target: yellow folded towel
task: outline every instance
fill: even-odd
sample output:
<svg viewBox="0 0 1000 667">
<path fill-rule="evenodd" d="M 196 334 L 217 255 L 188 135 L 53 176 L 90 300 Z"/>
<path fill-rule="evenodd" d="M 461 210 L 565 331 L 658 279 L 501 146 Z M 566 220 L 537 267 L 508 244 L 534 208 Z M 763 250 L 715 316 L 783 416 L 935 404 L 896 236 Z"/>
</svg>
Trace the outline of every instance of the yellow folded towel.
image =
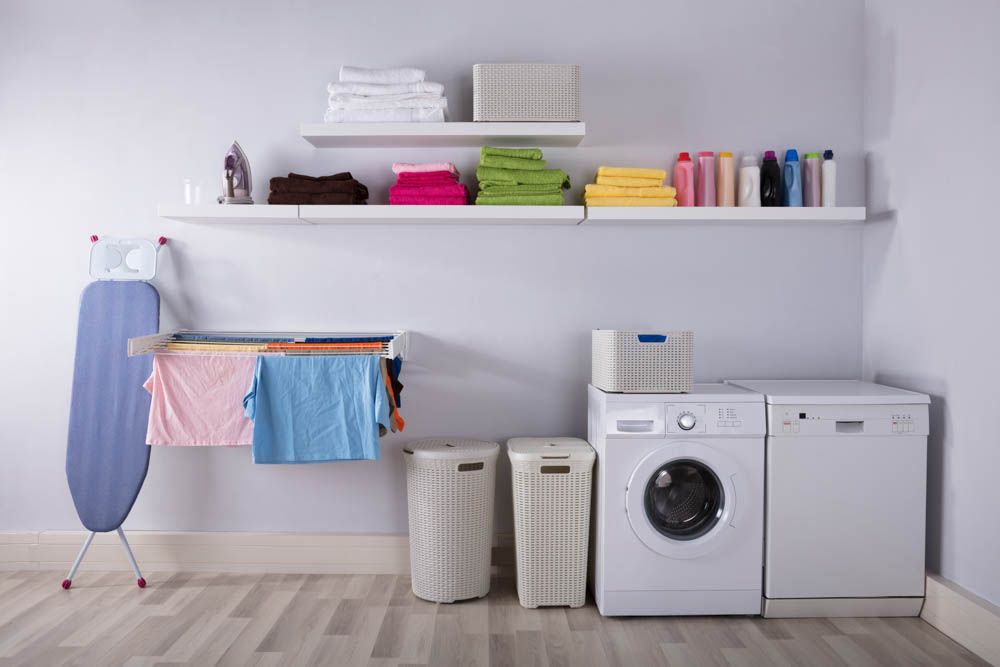
<svg viewBox="0 0 1000 667">
<path fill-rule="evenodd" d="M 599 166 L 597 173 L 598 176 L 620 177 L 636 178 L 657 179 L 661 184 L 667 176 L 666 170 L 649 168 L 631 168 L 619 167 Z"/>
<path fill-rule="evenodd" d="M 605 176 L 599 174 L 595 179 L 597 184 L 604 185 L 632 187 L 660 187 L 663 183 L 663 179 L 648 178 Z"/>
<path fill-rule="evenodd" d="M 587 184 L 585 187 L 585 197 L 631 197 L 654 198 L 676 198 L 676 189 L 670 186 L 648 187 L 628 187 L 594 184 Z"/>
<path fill-rule="evenodd" d="M 585 202 L 587 206 L 592 207 L 614 206 L 637 207 L 671 207 L 676 206 L 676 199 L 670 198 L 614 197 L 597 197 L 593 198 L 587 198 Z"/>
</svg>

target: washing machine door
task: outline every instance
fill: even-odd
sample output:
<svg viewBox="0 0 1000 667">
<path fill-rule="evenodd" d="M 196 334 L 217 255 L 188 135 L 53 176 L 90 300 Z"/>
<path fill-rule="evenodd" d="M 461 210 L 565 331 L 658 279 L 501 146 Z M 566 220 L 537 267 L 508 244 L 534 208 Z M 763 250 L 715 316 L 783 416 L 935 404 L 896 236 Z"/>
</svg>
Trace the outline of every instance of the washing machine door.
<svg viewBox="0 0 1000 667">
<path fill-rule="evenodd" d="M 667 443 L 641 460 L 631 475 L 626 492 L 626 511 L 632 530 L 647 547 L 662 555 L 678 559 L 696 558 L 722 548 L 736 536 L 735 523 L 737 504 L 738 469 L 734 460 L 706 444 L 680 441 Z"/>
</svg>

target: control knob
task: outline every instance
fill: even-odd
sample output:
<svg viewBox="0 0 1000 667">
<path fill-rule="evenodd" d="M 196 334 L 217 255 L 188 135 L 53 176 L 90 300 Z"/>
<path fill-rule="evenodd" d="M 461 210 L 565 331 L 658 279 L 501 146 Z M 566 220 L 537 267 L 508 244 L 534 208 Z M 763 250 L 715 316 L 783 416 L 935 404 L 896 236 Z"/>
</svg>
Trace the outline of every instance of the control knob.
<svg viewBox="0 0 1000 667">
<path fill-rule="evenodd" d="M 677 424 L 680 429 L 687 431 L 693 429 L 697 421 L 696 417 L 693 413 L 684 411 L 680 413 L 677 418 Z"/>
</svg>

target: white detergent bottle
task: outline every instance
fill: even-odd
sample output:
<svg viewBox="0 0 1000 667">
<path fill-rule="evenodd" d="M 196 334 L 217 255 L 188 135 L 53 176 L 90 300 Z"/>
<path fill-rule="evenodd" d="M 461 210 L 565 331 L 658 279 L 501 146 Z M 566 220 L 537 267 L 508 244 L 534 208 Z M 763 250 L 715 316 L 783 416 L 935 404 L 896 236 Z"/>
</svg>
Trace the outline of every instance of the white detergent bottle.
<svg viewBox="0 0 1000 667">
<path fill-rule="evenodd" d="M 834 160 L 834 154 L 831 149 L 827 149 L 823 155 L 824 160 L 822 164 L 821 173 L 821 205 L 824 207 L 836 207 L 836 174 L 837 176 L 836 163 Z"/>
<path fill-rule="evenodd" d="M 760 168 L 754 155 L 744 155 L 741 160 L 739 173 L 738 196 L 738 207 L 761 207 L 760 190 Z"/>
</svg>

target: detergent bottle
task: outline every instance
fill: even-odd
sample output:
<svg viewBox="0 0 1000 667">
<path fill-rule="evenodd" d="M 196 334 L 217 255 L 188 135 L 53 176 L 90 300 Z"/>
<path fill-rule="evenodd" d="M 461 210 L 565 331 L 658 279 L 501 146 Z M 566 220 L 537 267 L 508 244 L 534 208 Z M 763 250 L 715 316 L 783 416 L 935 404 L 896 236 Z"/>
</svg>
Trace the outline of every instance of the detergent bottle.
<svg viewBox="0 0 1000 667">
<path fill-rule="evenodd" d="M 677 192 L 676 194 L 677 206 L 695 206 L 694 171 L 693 163 L 688 152 L 681 152 L 679 155 L 673 171 L 673 186 Z"/>
<path fill-rule="evenodd" d="M 824 160 L 822 166 L 822 178 L 821 191 L 822 206 L 827 207 L 836 207 L 836 185 L 837 167 L 834 158 L 834 152 L 828 148 L 824 153 Z"/>
<path fill-rule="evenodd" d="M 761 205 L 765 207 L 776 207 L 782 205 L 781 178 L 781 170 L 774 151 L 769 150 L 765 152 L 760 175 L 760 197 Z"/>
<path fill-rule="evenodd" d="M 761 189 L 760 182 L 761 172 L 755 156 L 751 155 L 744 155 L 741 160 L 741 164 L 739 174 L 738 197 L 738 206 L 743 207 L 757 207 L 761 206 Z"/>
<path fill-rule="evenodd" d="M 696 191 L 696 205 L 700 207 L 711 207 L 716 205 L 715 160 L 715 152 L 707 151 L 698 152 L 698 179 Z"/>
<path fill-rule="evenodd" d="M 802 207 L 803 203 L 802 193 L 801 172 L 797 150 L 795 149 L 787 149 L 785 156 L 785 161 L 783 171 L 783 205 L 789 207 Z"/>
</svg>

